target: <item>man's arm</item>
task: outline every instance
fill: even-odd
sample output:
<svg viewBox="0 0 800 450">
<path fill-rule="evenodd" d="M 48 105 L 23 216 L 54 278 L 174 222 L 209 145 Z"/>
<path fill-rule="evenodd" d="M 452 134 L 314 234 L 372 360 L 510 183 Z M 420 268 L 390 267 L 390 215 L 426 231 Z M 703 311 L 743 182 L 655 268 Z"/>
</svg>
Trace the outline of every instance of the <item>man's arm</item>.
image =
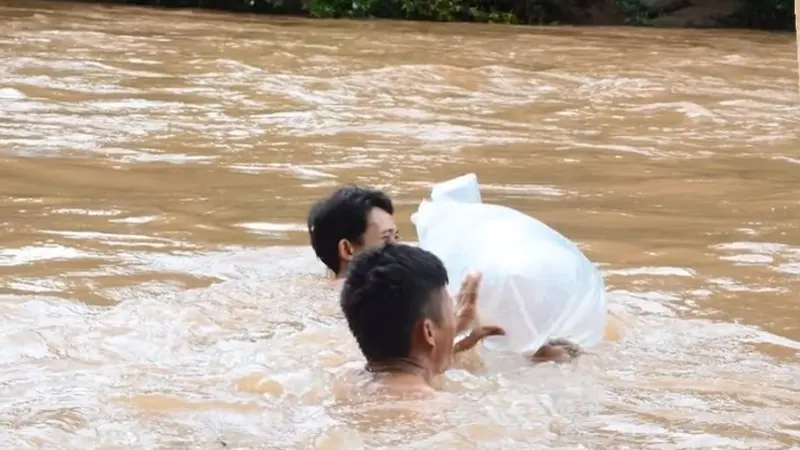
<svg viewBox="0 0 800 450">
<path fill-rule="evenodd" d="M 553 362 L 561 363 L 570 361 L 580 356 L 583 352 L 581 348 L 565 339 L 552 339 L 543 345 L 531 358 L 534 363 Z"/>
</svg>

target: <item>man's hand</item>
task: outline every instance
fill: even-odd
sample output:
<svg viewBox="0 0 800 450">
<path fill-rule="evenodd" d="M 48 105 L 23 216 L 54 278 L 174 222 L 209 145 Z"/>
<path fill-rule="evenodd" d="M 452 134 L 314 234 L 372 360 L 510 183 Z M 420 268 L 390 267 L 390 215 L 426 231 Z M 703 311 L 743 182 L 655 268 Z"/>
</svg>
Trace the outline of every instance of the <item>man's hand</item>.
<svg viewBox="0 0 800 450">
<path fill-rule="evenodd" d="M 465 276 L 458 294 L 455 312 L 456 318 L 456 333 L 460 334 L 470 329 L 469 334 L 454 345 L 454 353 L 458 353 L 472 348 L 483 339 L 490 336 L 504 335 L 505 331 L 501 327 L 495 326 L 486 326 L 480 325 L 477 315 L 477 307 L 478 295 L 481 279 L 481 274 L 476 273 Z"/>
</svg>

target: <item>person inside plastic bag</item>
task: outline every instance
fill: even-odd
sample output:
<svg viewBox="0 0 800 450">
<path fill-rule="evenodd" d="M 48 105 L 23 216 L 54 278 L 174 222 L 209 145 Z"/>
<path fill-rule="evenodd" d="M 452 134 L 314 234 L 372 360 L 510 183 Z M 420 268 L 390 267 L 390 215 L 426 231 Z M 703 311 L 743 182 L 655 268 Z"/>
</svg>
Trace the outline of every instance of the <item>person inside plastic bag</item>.
<svg viewBox="0 0 800 450">
<path fill-rule="evenodd" d="M 390 196 L 379 190 L 360 186 L 351 185 L 338 188 L 330 195 L 316 202 L 311 208 L 307 218 L 307 225 L 311 245 L 316 255 L 337 279 L 342 279 L 346 274 L 353 258 L 360 252 L 382 244 L 399 242 L 400 236 L 393 216 L 394 206 Z M 552 339 L 541 347 L 532 357 L 533 362 L 566 362 L 579 355 L 581 351 L 579 347 L 563 339 Z"/>
<path fill-rule="evenodd" d="M 349 327 L 366 361 L 364 370 L 375 387 L 382 388 L 392 393 L 433 392 L 432 380 L 448 368 L 456 354 L 472 348 L 485 337 L 501 335 L 505 332 L 499 327 L 482 325 L 477 322 L 477 295 L 480 278 L 476 273 L 465 278 L 455 303 L 446 289 L 448 277 L 445 267 L 439 258 L 426 250 L 408 245 L 390 243 L 367 248 L 351 259 L 343 283 L 340 295 L 340 305 Z M 465 336 L 457 341 L 456 336 Z"/>
</svg>

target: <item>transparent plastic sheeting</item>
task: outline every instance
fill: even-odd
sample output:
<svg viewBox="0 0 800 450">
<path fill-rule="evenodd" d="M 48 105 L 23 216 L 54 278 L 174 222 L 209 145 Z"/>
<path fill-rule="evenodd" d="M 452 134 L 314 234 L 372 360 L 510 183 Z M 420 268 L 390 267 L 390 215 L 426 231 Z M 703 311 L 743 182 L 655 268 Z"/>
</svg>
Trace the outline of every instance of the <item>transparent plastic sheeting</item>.
<svg viewBox="0 0 800 450">
<path fill-rule="evenodd" d="M 479 314 L 483 323 L 503 326 L 507 336 L 488 338 L 484 344 L 490 348 L 505 349 L 524 354 L 533 354 L 549 339 L 564 338 L 586 349 L 602 341 L 606 317 L 606 304 L 603 278 L 599 271 L 572 242 L 540 221 L 508 207 L 482 203 L 478 181 L 474 174 L 468 174 L 434 186 L 430 200 L 423 201 L 411 219 L 417 230 L 419 246 L 435 254 L 443 261 L 450 279 L 449 292 L 455 295 L 464 277 L 472 271 L 481 271 L 483 276 L 479 294 Z"/>
</svg>

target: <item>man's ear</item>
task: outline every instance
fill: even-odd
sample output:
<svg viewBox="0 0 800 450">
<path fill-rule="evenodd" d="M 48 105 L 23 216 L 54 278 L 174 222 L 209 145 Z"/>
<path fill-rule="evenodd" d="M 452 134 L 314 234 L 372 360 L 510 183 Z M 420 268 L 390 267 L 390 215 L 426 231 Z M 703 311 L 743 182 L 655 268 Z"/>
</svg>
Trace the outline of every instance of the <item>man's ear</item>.
<svg viewBox="0 0 800 450">
<path fill-rule="evenodd" d="M 343 239 L 338 242 L 337 246 L 340 259 L 346 261 L 350 261 L 354 255 L 355 250 L 352 244 L 347 239 Z"/>
<path fill-rule="evenodd" d="M 432 320 L 425 318 L 421 324 L 423 336 L 424 340 L 432 347 L 436 346 L 435 345 L 434 326 Z"/>
</svg>

